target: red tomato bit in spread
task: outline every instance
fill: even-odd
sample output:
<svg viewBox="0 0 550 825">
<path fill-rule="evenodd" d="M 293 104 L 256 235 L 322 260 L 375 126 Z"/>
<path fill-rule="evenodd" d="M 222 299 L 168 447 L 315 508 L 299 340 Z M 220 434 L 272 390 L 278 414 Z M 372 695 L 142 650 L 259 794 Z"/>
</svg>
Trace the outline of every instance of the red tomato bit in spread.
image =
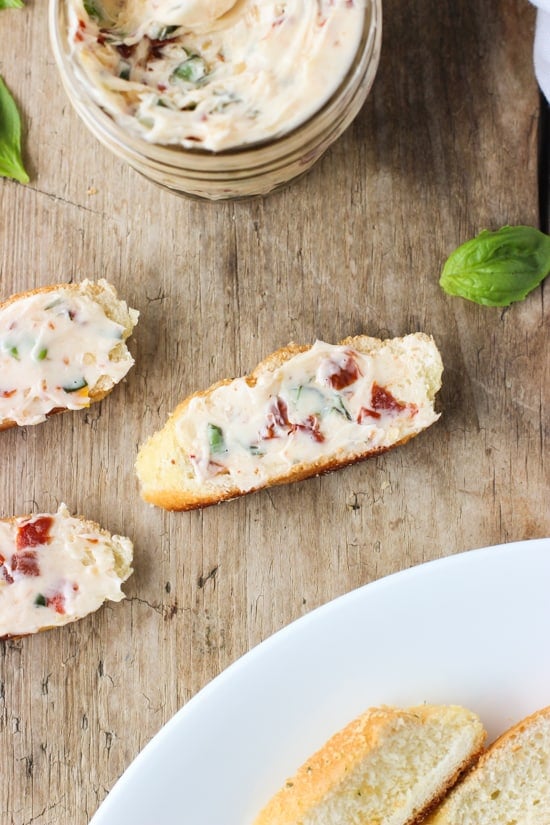
<svg viewBox="0 0 550 825">
<path fill-rule="evenodd" d="M 46 598 L 46 607 L 53 607 L 56 613 L 61 614 L 65 614 L 65 598 L 62 593 L 58 593 Z"/>
<path fill-rule="evenodd" d="M 358 380 L 361 375 L 360 371 L 353 357 L 350 353 L 346 353 L 342 363 L 330 361 L 329 371 L 327 377 L 328 383 L 336 390 L 342 390 Z"/>
<path fill-rule="evenodd" d="M 371 408 L 363 407 L 361 408 L 357 417 L 357 422 L 360 424 L 369 418 L 378 419 L 381 417 L 381 411 L 396 414 L 406 411 L 412 416 L 418 412 L 418 408 L 416 404 L 410 404 L 402 402 L 396 399 L 390 391 L 373 382 L 371 393 Z"/>
<path fill-rule="evenodd" d="M 361 407 L 357 417 L 357 423 L 362 424 L 365 420 L 369 418 L 374 419 L 381 419 L 381 413 L 370 409 L 365 407 Z"/>
<path fill-rule="evenodd" d="M 14 580 L 8 571 L 5 565 L 5 559 L 0 553 L 0 575 L 8 584 L 12 584 Z"/>
<path fill-rule="evenodd" d="M 22 524 L 18 529 L 16 541 L 16 546 L 18 550 L 28 547 L 32 547 L 49 543 L 51 538 L 49 532 L 53 523 L 53 519 L 48 516 L 44 516 Z"/>
<path fill-rule="evenodd" d="M 288 408 L 286 402 L 277 396 L 271 403 L 267 413 L 267 423 L 260 433 L 260 437 L 265 440 L 276 438 L 287 432 L 290 425 L 288 417 Z"/>
<path fill-rule="evenodd" d="M 407 408 L 408 405 L 395 399 L 391 392 L 375 383 L 373 383 L 371 394 L 371 406 L 373 410 L 381 410 L 393 412 L 400 412 Z"/>
<path fill-rule="evenodd" d="M 288 415 L 288 408 L 286 402 L 278 396 L 272 400 L 267 413 L 267 424 L 260 432 L 260 438 L 264 440 L 270 440 L 298 432 L 302 432 L 311 435 L 316 441 L 321 442 L 325 440 L 324 436 L 321 432 L 318 418 L 313 415 L 308 416 L 305 421 L 296 423 L 290 421 Z"/>
<path fill-rule="evenodd" d="M 316 441 L 320 443 L 324 441 L 325 437 L 321 432 L 318 418 L 313 415 L 309 415 L 303 423 L 296 424 L 292 424 L 291 429 L 292 432 L 303 432 L 309 434 Z"/>
<path fill-rule="evenodd" d="M 40 571 L 37 556 L 37 552 L 33 550 L 24 550 L 13 554 L 11 564 L 12 572 L 17 571 L 26 576 L 40 576 Z"/>
</svg>

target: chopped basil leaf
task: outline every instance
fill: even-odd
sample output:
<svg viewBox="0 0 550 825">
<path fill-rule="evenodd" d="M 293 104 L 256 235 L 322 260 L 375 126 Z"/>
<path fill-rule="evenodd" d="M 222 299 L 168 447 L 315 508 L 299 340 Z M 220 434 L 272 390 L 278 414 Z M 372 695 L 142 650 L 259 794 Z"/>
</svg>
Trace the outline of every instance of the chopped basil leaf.
<svg viewBox="0 0 550 825">
<path fill-rule="evenodd" d="M 63 386 L 63 390 L 67 393 L 71 393 L 77 391 L 86 387 L 88 382 L 83 378 L 75 379 L 67 385 Z"/>
<path fill-rule="evenodd" d="M 225 443 L 222 429 L 218 426 L 210 423 L 207 426 L 208 441 L 212 453 L 218 453 L 226 451 Z"/>
<path fill-rule="evenodd" d="M 335 396 L 333 405 L 331 409 L 335 412 L 339 414 L 344 416 L 348 420 L 352 420 L 351 415 L 344 404 L 343 400 L 342 400 L 341 396 Z"/>
<path fill-rule="evenodd" d="M 18 346 L 13 346 L 9 348 L 9 354 L 14 358 L 19 361 L 19 351 L 17 347 Z"/>
<path fill-rule="evenodd" d="M 47 601 L 44 595 L 39 593 L 36 597 L 34 603 L 35 605 L 44 607 L 47 606 Z"/>
<path fill-rule="evenodd" d="M 0 176 L 12 178 L 22 183 L 29 183 L 29 177 L 23 165 L 21 150 L 21 120 L 16 104 L 0 76 Z"/>
<path fill-rule="evenodd" d="M 95 19 L 99 21 L 103 19 L 103 14 L 96 0 L 84 0 L 83 5 L 85 10 L 89 17 Z"/>
<path fill-rule="evenodd" d="M 530 226 L 506 226 L 497 231 L 483 231 L 476 237 L 457 248 L 445 263 L 439 283 L 444 291 L 483 305 L 503 307 L 524 299 L 550 272 L 550 236 Z"/>
<path fill-rule="evenodd" d="M 38 351 L 36 358 L 39 362 L 45 359 L 48 353 L 48 349 L 47 348 L 43 348 Z"/>
<path fill-rule="evenodd" d="M 265 452 L 256 444 L 251 444 L 249 447 L 250 453 L 253 455 L 258 455 L 260 456 L 265 455 Z"/>
<path fill-rule="evenodd" d="M 232 105 L 237 104 L 242 101 L 238 96 L 233 93 L 224 93 L 225 99 L 219 102 L 216 106 L 214 111 L 220 113 Z"/>
<path fill-rule="evenodd" d="M 290 397 L 296 406 L 305 414 L 312 414 L 319 415 L 326 405 L 326 396 L 319 390 L 315 387 L 308 385 L 301 385 L 290 390 Z"/>
<path fill-rule="evenodd" d="M 119 73 L 118 74 L 119 78 L 129 81 L 130 79 L 130 75 L 131 67 L 129 63 L 125 62 L 121 62 L 119 69 Z"/>
<path fill-rule="evenodd" d="M 205 61 L 199 55 L 190 55 L 187 59 L 176 67 L 173 72 L 172 76 L 177 79 L 192 83 L 196 83 L 206 76 L 207 70 Z"/>
<path fill-rule="evenodd" d="M 168 39 L 171 35 L 175 33 L 179 27 L 176 25 L 168 25 L 170 26 L 165 26 L 160 29 L 157 34 L 155 39 L 160 40 L 164 40 Z"/>
</svg>

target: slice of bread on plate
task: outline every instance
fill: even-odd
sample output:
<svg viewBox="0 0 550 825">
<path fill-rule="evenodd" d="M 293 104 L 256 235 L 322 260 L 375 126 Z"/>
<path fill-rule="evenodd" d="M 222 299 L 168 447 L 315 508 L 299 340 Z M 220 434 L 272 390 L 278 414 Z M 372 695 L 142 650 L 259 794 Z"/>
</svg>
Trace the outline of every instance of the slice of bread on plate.
<svg viewBox="0 0 550 825">
<path fill-rule="evenodd" d="M 84 408 L 105 397 L 126 374 L 134 362 L 125 344 L 137 322 L 139 313 L 119 299 L 113 286 L 104 280 L 93 282 L 86 280 L 80 283 L 54 285 L 15 295 L 0 305 L 0 431 L 15 426 L 33 425 L 42 422 L 53 413 Z"/>
<path fill-rule="evenodd" d="M 119 601 L 125 597 L 120 587 L 132 572 L 133 545 L 129 538 L 111 534 L 94 523 L 71 515 L 63 503 L 56 513 L 16 517 L 0 520 L 0 639 L 23 636 L 75 621 L 98 609 L 106 600 Z"/>
<path fill-rule="evenodd" d="M 372 708 L 338 732 L 289 779 L 254 820 L 254 825 L 383 825 L 412 825 L 420 822 L 482 750 L 486 734 L 481 722 L 476 714 L 457 706 L 423 705 L 406 709 L 387 707 Z"/>
<path fill-rule="evenodd" d="M 433 403 L 441 384 L 442 361 L 433 339 L 422 332 L 383 341 L 367 336 L 348 337 L 336 346 L 319 341 L 308 347 L 291 344 L 266 357 L 250 375 L 218 383 L 185 399 L 175 410 L 162 430 L 153 435 L 139 450 L 136 467 L 144 500 L 169 510 L 188 510 L 207 506 L 273 485 L 297 481 L 349 465 L 404 443 L 439 419 Z"/>
<path fill-rule="evenodd" d="M 512 727 L 494 742 L 427 821 L 426 825 L 550 825 L 550 707 L 546 707 L 532 714 Z"/>
</svg>

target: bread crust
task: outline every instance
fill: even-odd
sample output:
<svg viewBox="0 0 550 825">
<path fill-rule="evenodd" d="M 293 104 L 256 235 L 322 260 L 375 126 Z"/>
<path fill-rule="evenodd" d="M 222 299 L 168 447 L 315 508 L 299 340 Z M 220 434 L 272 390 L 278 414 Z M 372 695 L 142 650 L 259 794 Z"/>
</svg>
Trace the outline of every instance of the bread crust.
<svg viewBox="0 0 550 825">
<path fill-rule="evenodd" d="M 132 334 L 133 328 L 137 322 L 137 312 L 126 305 L 124 301 L 118 298 L 116 291 L 112 285 L 104 280 L 96 282 L 86 280 L 78 283 L 60 283 L 36 288 L 12 295 L 0 304 L 0 312 L 7 307 L 20 301 L 38 294 L 45 294 L 63 289 L 89 297 L 101 306 L 110 320 L 115 320 L 124 326 L 123 343 Z M 89 394 L 90 404 L 99 402 L 109 394 L 114 387 L 107 390 L 90 388 Z M 0 432 L 19 426 L 16 421 L 7 419 L 0 422 Z M 47 414 L 47 418 L 70 410 L 65 407 L 51 409 Z M 115 317 L 113 309 L 115 303 L 120 317 Z"/>
<path fill-rule="evenodd" d="M 385 746 L 383 741 L 389 730 L 401 724 L 417 724 L 421 728 L 421 724 L 442 711 L 438 706 L 423 705 L 405 710 L 385 706 L 370 709 L 334 735 L 308 760 L 298 770 L 272 798 L 254 821 L 254 825 L 301 825 L 306 814 L 313 811 L 324 799 L 347 779 L 362 761 L 379 748 Z M 464 772 L 478 757 L 483 748 L 486 733 L 476 717 L 471 713 L 471 719 L 477 720 L 479 733 L 472 751 L 441 784 L 415 815 L 401 821 L 400 825 L 419 825 Z M 455 709 L 450 706 L 444 710 L 452 714 Z M 464 712 L 460 707 L 456 711 Z"/>
<path fill-rule="evenodd" d="M 536 711 L 519 721 L 510 728 L 504 732 L 486 749 L 474 768 L 476 769 L 480 768 L 513 743 L 516 737 L 535 725 L 542 720 L 550 726 L 550 705 Z"/>
<path fill-rule="evenodd" d="M 195 392 L 182 401 L 173 411 L 163 429 L 156 433 L 141 446 L 136 465 L 137 473 L 142 483 L 141 494 L 145 501 L 168 510 L 186 511 L 203 508 L 234 499 L 266 488 L 305 480 L 312 477 L 327 474 L 363 461 L 406 443 L 418 433 L 412 432 L 391 445 L 372 448 L 359 454 L 325 455 L 312 462 L 302 462 L 292 466 L 287 474 L 267 481 L 262 480 L 257 485 L 244 490 L 235 485 L 225 488 L 205 482 L 200 490 L 195 492 L 184 482 L 194 474 L 190 462 L 183 450 L 179 447 L 176 436 L 176 423 L 194 399 L 208 396 L 218 388 L 231 384 L 234 378 L 227 378 L 217 382 L 206 389 Z M 258 364 L 251 373 L 243 378 L 250 387 L 254 387 L 260 376 L 267 372 L 273 372 L 293 357 L 310 349 L 311 345 L 299 345 L 292 342 L 269 355 Z M 175 465 L 183 468 L 179 481 L 163 486 L 150 484 L 144 481 L 144 467 L 147 462 L 146 456 L 155 453 L 161 461 L 171 454 L 173 466 L 167 470 L 175 475 Z M 363 335 L 348 337 L 339 342 L 339 346 L 347 346 L 364 354 L 376 351 L 384 341 Z M 437 353 L 432 337 L 421 333 L 417 333 L 418 338 L 431 344 Z"/>
<path fill-rule="evenodd" d="M 485 768 L 493 769 L 493 775 L 500 759 L 506 759 L 507 754 L 513 754 L 516 747 L 516 740 L 524 734 L 534 730 L 541 724 L 545 726 L 550 730 L 550 706 L 547 706 L 522 719 L 500 735 L 473 763 L 467 771 L 463 773 L 459 781 L 453 788 L 449 795 L 444 798 L 441 805 L 432 809 L 432 813 L 427 821 L 427 825 L 447 825 L 455 821 L 451 808 L 462 794 L 467 794 L 470 786 L 473 785 L 475 794 L 475 783 L 483 774 Z M 506 775 L 508 780 L 513 769 L 511 765 Z"/>
</svg>

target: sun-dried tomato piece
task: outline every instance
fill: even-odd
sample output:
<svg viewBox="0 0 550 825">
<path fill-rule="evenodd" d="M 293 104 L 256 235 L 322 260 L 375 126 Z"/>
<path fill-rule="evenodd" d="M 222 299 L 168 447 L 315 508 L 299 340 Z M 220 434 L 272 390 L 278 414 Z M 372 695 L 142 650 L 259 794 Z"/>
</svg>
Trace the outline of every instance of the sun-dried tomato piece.
<svg viewBox="0 0 550 825">
<path fill-rule="evenodd" d="M 350 353 L 345 353 L 342 359 L 336 360 L 330 359 L 324 367 L 324 371 L 327 380 L 332 388 L 339 391 L 349 386 L 357 381 L 361 375 L 359 368 L 352 354 Z"/>
<path fill-rule="evenodd" d="M 277 397 L 271 400 L 266 417 L 267 423 L 260 433 L 260 437 L 265 440 L 276 438 L 287 432 L 290 425 L 288 417 L 288 407 L 284 400 L 277 396 Z"/>
<path fill-rule="evenodd" d="M 56 613 L 61 614 L 65 614 L 65 598 L 62 593 L 58 593 L 46 598 L 46 603 L 48 607 L 53 607 Z"/>
<path fill-rule="evenodd" d="M 318 418 L 313 415 L 309 415 L 303 422 L 291 425 L 291 432 L 303 432 L 310 435 L 314 440 L 320 443 L 324 441 L 325 437 L 320 430 L 320 426 Z"/>
<path fill-rule="evenodd" d="M 49 516 L 42 516 L 27 522 L 19 526 L 16 541 L 16 546 L 18 550 L 28 547 L 32 547 L 47 544 L 51 539 L 49 532 L 53 523 L 53 519 Z"/>
<path fill-rule="evenodd" d="M 40 576 L 40 570 L 36 551 L 32 550 L 24 550 L 13 554 L 11 564 L 12 572 L 16 571 L 26 576 Z"/>
<path fill-rule="evenodd" d="M 381 419 L 381 413 L 370 409 L 366 407 L 361 407 L 358 414 L 357 419 L 357 423 L 362 424 L 365 420 L 370 419 Z"/>
<path fill-rule="evenodd" d="M 397 400 L 389 390 L 380 386 L 375 382 L 372 387 L 371 396 L 371 406 L 373 410 L 378 411 L 400 412 L 407 408 L 409 405 Z"/>
</svg>

